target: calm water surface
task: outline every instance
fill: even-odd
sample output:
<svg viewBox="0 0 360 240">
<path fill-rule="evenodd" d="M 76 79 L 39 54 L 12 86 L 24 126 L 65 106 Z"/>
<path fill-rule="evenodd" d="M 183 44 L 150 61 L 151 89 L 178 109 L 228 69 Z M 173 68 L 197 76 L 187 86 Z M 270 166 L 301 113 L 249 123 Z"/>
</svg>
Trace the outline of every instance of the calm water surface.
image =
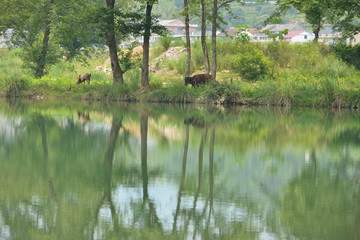
<svg viewBox="0 0 360 240">
<path fill-rule="evenodd" d="M 62 104 L 58 102 L 16 102 L 0 100 L 0 239 L 275 239 L 360 239 L 360 111 L 336 111 L 305 109 L 244 108 L 212 108 L 185 106 L 140 105 Z"/>
</svg>

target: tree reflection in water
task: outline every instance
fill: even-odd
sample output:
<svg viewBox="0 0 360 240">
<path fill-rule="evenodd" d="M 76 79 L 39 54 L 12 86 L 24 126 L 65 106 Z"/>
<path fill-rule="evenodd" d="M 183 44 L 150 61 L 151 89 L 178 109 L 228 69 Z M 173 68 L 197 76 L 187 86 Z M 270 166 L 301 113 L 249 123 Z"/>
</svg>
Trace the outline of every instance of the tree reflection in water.
<svg viewBox="0 0 360 240">
<path fill-rule="evenodd" d="M 178 108 L 154 108 L 135 105 L 133 109 L 104 107 L 93 110 L 79 107 L 54 109 L 32 108 L 18 103 L 13 107 L 5 105 L 0 121 L 0 167 L 0 238 L 22 239 L 227 239 L 297 238 L 302 239 L 358 239 L 360 218 L 359 195 L 359 114 L 332 117 L 332 113 L 280 111 L 275 113 L 253 109 L 237 113 L 215 110 L 203 111 Z"/>
</svg>

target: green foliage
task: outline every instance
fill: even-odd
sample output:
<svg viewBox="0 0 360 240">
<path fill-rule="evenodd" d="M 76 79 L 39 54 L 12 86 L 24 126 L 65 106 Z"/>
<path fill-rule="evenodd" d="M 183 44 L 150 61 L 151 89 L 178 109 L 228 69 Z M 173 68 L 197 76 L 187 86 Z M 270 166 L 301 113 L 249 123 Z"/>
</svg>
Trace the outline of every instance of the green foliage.
<svg viewBox="0 0 360 240">
<path fill-rule="evenodd" d="M 45 59 L 42 59 L 41 54 L 42 54 L 43 44 L 43 36 L 39 36 L 38 38 L 33 44 L 29 45 L 23 45 L 22 55 L 21 56 L 23 60 L 24 64 L 24 67 L 27 68 L 35 74 L 39 70 L 39 61 L 44 61 L 45 65 L 43 70 L 44 70 L 45 75 L 49 70 L 49 68 L 59 60 L 59 56 L 58 55 L 59 49 L 55 43 L 51 42 L 49 42 L 49 44 L 47 52 Z"/>
<path fill-rule="evenodd" d="M 159 39 L 159 43 L 160 45 L 163 49 L 163 51 L 167 51 L 170 47 L 172 42 L 172 37 L 168 35 L 164 35 L 166 36 L 161 36 Z"/>
<path fill-rule="evenodd" d="M 29 81 L 26 77 L 22 76 L 18 76 L 15 78 L 6 78 L 4 79 L 3 88 L 4 93 L 5 91 L 5 96 L 10 97 L 18 97 L 22 95 L 23 91 L 25 91 L 29 86 Z"/>
<path fill-rule="evenodd" d="M 173 38 L 172 42 L 172 46 L 178 46 L 186 48 L 186 42 L 181 38 Z"/>
<path fill-rule="evenodd" d="M 288 29 L 286 29 L 284 30 L 279 33 L 272 33 L 268 30 L 264 30 L 263 33 L 269 38 L 273 40 L 273 42 L 276 42 L 278 40 L 283 40 L 285 35 L 288 34 Z"/>
<path fill-rule="evenodd" d="M 254 45 L 246 44 L 239 46 L 239 50 L 237 54 L 233 56 L 231 62 L 231 66 L 234 71 L 238 73 L 245 79 L 253 81 L 269 75 L 270 75 L 271 71 L 272 63 L 264 54 L 260 49 L 256 49 Z"/>
<path fill-rule="evenodd" d="M 328 78 L 324 78 L 320 83 L 320 91 L 322 92 L 323 98 L 324 103 L 328 104 L 334 102 L 336 95 L 336 91 L 338 87 L 338 81 Z"/>
<path fill-rule="evenodd" d="M 244 100 L 241 94 L 239 86 L 226 82 L 222 83 L 218 83 L 213 81 L 203 87 L 203 92 L 202 90 L 201 96 L 205 101 L 209 102 L 213 102 L 221 104 L 226 103 L 233 103 L 231 104 L 238 103 L 244 103 Z"/>
<path fill-rule="evenodd" d="M 147 95 L 143 96 L 143 98 L 148 99 L 151 101 L 163 102 L 178 103 L 185 103 L 194 101 L 196 98 L 200 93 L 200 89 L 198 88 L 194 88 L 190 86 L 185 86 L 183 82 L 177 82 L 179 83 L 172 84 L 167 87 L 162 88 L 159 90 Z"/>
<path fill-rule="evenodd" d="M 129 70 L 138 67 L 140 67 L 141 61 L 141 53 L 137 52 L 138 53 L 134 53 L 134 48 L 136 47 L 137 43 L 135 42 L 133 42 L 130 47 L 129 47 L 126 49 L 120 49 L 118 50 L 119 58 L 119 63 L 123 72 L 124 73 Z"/>
<path fill-rule="evenodd" d="M 347 44 L 343 44 L 339 43 L 340 44 L 336 44 L 332 45 L 332 48 L 335 54 L 338 58 L 351 65 L 352 65 L 358 69 L 360 69 L 360 45 L 356 44 L 358 45 L 352 46 Z"/>
<path fill-rule="evenodd" d="M 247 24 L 243 24 L 245 25 L 239 25 L 234 28 L 238 29 L 235 31 L 236 36 L 236 40 L 242 43 L 246 43 L 250 42 L 251 38 L 247 31 L 249 30 L 249 25 Z"/>
<path fill-rule="evenodd" d="M 287 35 L 289 31 L 288 29 L 284 29 L 278 33 L 271 32 L 268 30 L 264 30 L 263 33 L 269 38 L 273 40 L 273 42 L 276 42 L 278 40 L 283 40 L 285 35 Z M 269 20 L 269 22 L 272 24 L 281 24 L 282 22 L 282 20 L 283 19 L 274 17 Z"/>
</svg>

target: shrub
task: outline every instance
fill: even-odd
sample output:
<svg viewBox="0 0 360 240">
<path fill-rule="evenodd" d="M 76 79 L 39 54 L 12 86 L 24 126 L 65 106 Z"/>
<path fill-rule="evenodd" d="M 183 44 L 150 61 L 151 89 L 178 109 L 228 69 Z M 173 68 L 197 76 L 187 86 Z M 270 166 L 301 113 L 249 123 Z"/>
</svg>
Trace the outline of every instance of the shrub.
<svg viewBox="0 0 360 240">
<path fill-rule="evenodd" d="M 256 80 L 263 76 L 270 75 L 272 63 L 269 58 L 265 56 L 261 50 L 255 48 L 255 46 L 251 44 L 247 44 L 243 45 L 240 45 L 239 52 L 235 55 L 232 58 L 231 64 L 232 70 L 240 74 L 244 79 L 251 80 Z"/>
<path fill-rule="evenodd" d="M 24 90 L 26 90 L 29 86 L 29 80 L 23 77 L 18 77 L 20 78 L 12 78 L 14 79 L 9 78 L 5 78 L 4 80 L 4 84 L 3 88 L 6 96 L 9 97 L 20 96 Z"/>
<path fill-rule="evenodd" d="M 234 84 L 230 84 L 225 82 L 220 84 L 216 82 L 212 82 L 206 85 L 205 85 L 201 95 L 204 100 L 210 102 L 225 103 L 244 102 L 243 98 L 241 94 L 240 89 L 238 86 L 234 86 Z"/>
<path fill-rule="evenodd" d="M 354 66 L 358 69 L 360 69 L 360 46 L 358 45 L 353 46 L 345 44 L 336 44 L 332 46 L 332 48 L 336 56 L 340 59 L 349 64 Z"/>
<path fill-rule="evenodd" d="M 165 51 L 169 49 L 171 45 L 172 41 L 172 37 L 168 36 L 163 36 L 159 38 L 159 43 L 161 47 L 162 45 L 163 50 Z"/>
</svg>

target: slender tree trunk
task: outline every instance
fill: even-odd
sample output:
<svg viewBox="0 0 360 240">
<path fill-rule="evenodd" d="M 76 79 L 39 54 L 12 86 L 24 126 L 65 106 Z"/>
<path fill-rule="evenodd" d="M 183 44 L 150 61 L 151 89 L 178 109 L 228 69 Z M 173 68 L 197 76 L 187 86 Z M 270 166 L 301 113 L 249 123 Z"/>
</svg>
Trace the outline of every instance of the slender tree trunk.
<svg viewBox="0 0 360 240">
<path fill-rule="evenodd" d="M 153 4 L 148 3 L 147 1 L 146 13 L 145 26 L 145 30 L 143 38 L 144 38 L 143 49 L 142 69 L 141 84 L 141 88 L 148 88 L 149 86 L 149 55 L 151 28 L 151 22 L 152 18 L 151 15 Z"/>
<path fill-rule="evenodd" d="M 205 68 L 205 72 L 206 74 L 210 73 L 210 66 L 208 52 L 206 41 L 206 7 L 205 0 L 201 0 L 202 13 L 201 30 L 201 41 L 203 53 L 204 64 Z"/>
<path fill-rule="evenodd" d="M 49 41 L 51 30 L 50 31 L 50 26 L 51 22 L 49 18 L 50 18 L 51 10 L 53 3 L 54 5 L 54 0 L 50 0 L 50 9 L 48 13 L 46 15 L 46 23 L 44 35 L 42 48 L 37 64 L 36 74 L 36 78 L 40 78 L 44 75 L 44 71 L 46 60 L 46 56 L 48 52 Z"/>
<path fill-rule="evenodd" d="M 214 0 L 213 5 L 212 25 L 212 76 L 215 81 L 216 77 L 217 61 L 216 40 L 216 29 L 217 15 L 218 7 L 217 0 Z"/>
<path fill-rule="evenodd" d="M 191 54 L 191 46 L 189 28 L 189 21 L 190 23 L 189 17 L 189 13 L 188 0 L 184 0 L 185 18 L 185 32 L 186 36 L 187 52 L 187 59 L 185 73 L 185 77 L 189 77 L 190 75 Z"/>
<path fill-rule="evenodd" d="M 318 42 L 319 37 L 319 33 L 321 29 L 321 23 L 319 20 L 319 22 L 314 30 L 313 29 L 315 37 L 313 41 L 316 43 Z"/>
<path fill-rule="evenodd" d="M 109 8 L 111 14 L 108 19 L 109 28 L 106 37 L 106 43 L 109 49 L 110 59 L 112 69 L 113 77 L 113 85 L 119 84 L 119 82 L 122 83 L 124 82 L 123 77 L 123 73 L 119 64 L 118 57 L 117 49 L 117 45 L 115 35 L 115 29 L 114 16 L 113 9 L 114 11 L 115 0 L 106 0 L 107 7 Z"/>
</svg>

